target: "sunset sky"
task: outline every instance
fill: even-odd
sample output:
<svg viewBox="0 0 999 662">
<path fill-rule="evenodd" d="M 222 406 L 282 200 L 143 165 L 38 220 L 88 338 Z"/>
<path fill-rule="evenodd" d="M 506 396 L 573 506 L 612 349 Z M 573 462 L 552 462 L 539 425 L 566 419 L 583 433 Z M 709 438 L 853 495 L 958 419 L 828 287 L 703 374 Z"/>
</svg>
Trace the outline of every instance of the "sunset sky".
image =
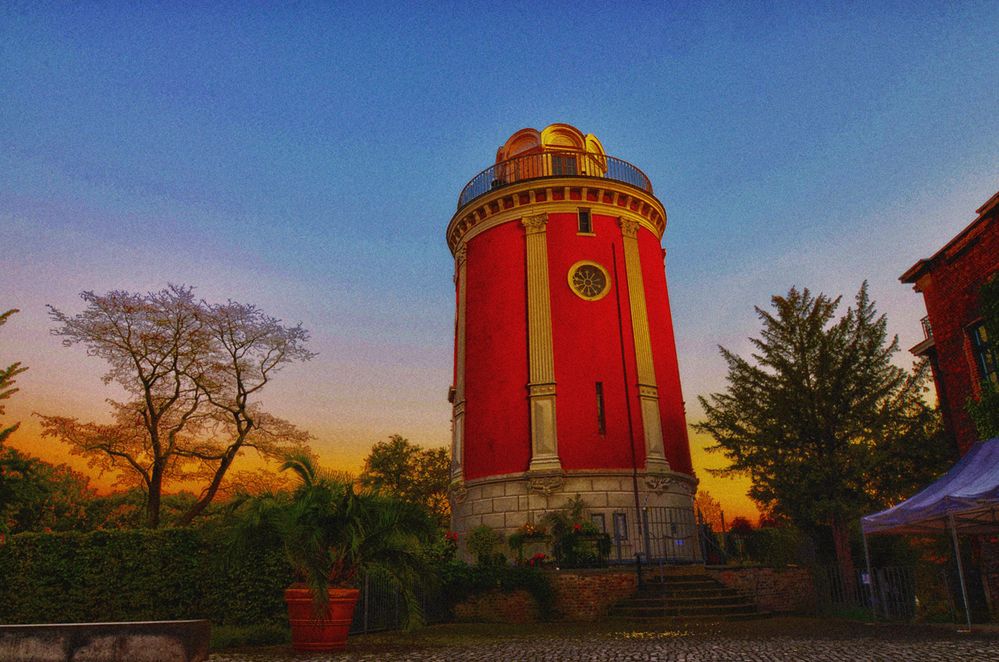
<svg viewBox="0 0 999 662">
<path fill-rule="evenodd" d="M 598 136 L 609 153 L 636 164 L 649 176 L 669 215 L 664 245 L 688 420 L 701 416 L 696 396 L 725 388 L 719 344 L 744 355 L 760 326 L 752 308 L 795 285 L 851 298 L 864 280 L 906 350 L 921 338 L 922 298 L 896 279 L 913 261 L 931 254 L 973 218 L 975 209 L 999 189 L 999 2 L 804 3 L 518 3 L 517 2 L 217 4 L 213 3 L 1 3 L 0 15 L 0 309 L 22 309 L 0 332 L 0 364 L 19 360 L 28 366 L 4 421 L 23 421 L 12 444 L 52 461 L 68 461 L 65 447 L 39 439 L 34 412 L 104 420 L 114 389 L 101 384 L 102 363 L 50 336 L 45 303 L 76 313 L 81 290 L 152 290 L 173 282 L 191 284 L 207 300 L 237 299 L 311 330 L 316 360 L 287 368 L 266 392 L 266 407 L 316 434 L 315 446 L 327 464 L 355 470 L 372 443 L 397 432 L 424 446 L 448 444 L 453 320 L 452 263 L 443 235 L 463 184 L 493 161 L 497 147 L 519 128 L 565 122 Z M 713 479 L 704 469 L 724 462 L 701 451 L 708 439 L 692 435 L 698 477 L 731 514 L 749 513 L 744 482 Z"/>
</svg>

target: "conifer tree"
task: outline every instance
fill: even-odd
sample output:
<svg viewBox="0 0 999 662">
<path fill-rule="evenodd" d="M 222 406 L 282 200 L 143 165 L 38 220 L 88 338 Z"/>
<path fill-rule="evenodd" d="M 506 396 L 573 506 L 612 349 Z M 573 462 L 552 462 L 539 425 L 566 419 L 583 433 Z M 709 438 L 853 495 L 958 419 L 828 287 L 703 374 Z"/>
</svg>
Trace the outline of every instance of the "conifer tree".
<svg viewBox="0 0 999 662">
<path fill-rule="evenodd" d="M 699 398 L 706 418 L 694 427 L 713 436 L 717 445 L 708 450 L 722 451 L 731 465 L 717 473 L 750 475 L 753 484 L 749 495 L 774 514 L 786 516 L 794 524 L 813 535 L 825 526 L 831 532 L 836 556 L 844 581 L 853 586 L 854 571 L 849 532 L 859 516 L 906 497 L 933 479 L 948 463 L 947 448 L 939 433 L 938 415 L 923 399 L 927 370 L 922 364 L 912 374 L 891 362 L 898 349 L 898 338 L 888 339 L 886 317 L 877 313 L 864 283 L 846 314 L 836 320 L 840 299 L 793 288 L 786 295 L 772 297 L 773 312 L 755 308 L 763 326 L 760 338 L 750 339 L 755 349 L 748 360 L 720 347 L 728 366 L 727 391 Z"/>
</svg>

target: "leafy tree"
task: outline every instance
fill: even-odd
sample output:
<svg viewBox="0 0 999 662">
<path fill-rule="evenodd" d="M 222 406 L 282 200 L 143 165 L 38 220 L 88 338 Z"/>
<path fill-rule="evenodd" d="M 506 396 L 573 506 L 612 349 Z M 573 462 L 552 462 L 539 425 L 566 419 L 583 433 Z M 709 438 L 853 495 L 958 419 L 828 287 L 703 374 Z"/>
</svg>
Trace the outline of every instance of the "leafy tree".
<svg viewBox="0 0 999 662">
<path fill-rule="evenodd" d="M 0 415 L 3 415 L 5 410 L 2 401 L 9 398 L 20 389 L 12 387 L 16 380 L 15 377 L 26 370 L 27 367 L 22 366 L 20 362 L 16 362 L 4 368 L 0 368 Z M 19 427 L 19 423 L 5 427 L 0 426 L 0 447 L 2 447 L 3 442 Z M 10 309 L 0 315 L 0 326 L 6 323 L 9 317 L 20 311 L 17 309 Z"/>
<path fill-rule="evenodd" d="M 53 465 L 5 446 L 4 442 L 20 425 L 16 423 L 5 427 L 0 426 L 0 532 L 9 533 L 50 529 L 63 530 L 76 527 L 84 516 L 84 503 L 93 493 L 86 478 L 65 465 Z M 18 361 L 4 368 L 0 368 L 0 403 L 19 390 L 14 385 L 17 376 L 27 370 Z M 17 311 L 12 309 L 0 314 L 0 327 Z M 0 404 L 0 415 L 4 414 L 4 406 Z"/>
<path fill-rule="evenodd" d="M 711 450 L 722 451 L 731 464 L 720 475 L 748 474 L 753 481 L 749 495 L 775 515 L 813 533 L 826 526 L 831 531 L 835 553 L 845 581 L 853 582 L 854 568 L 849 540 L 851 526 L 861 514 L 884 506 L 933 479 L 950 462 L 939 434 L 938 416 L 923 400 L 927 370 L 922 364 L 912 375 L 891 362 L 898 349 L 897 338 L 888 340 L 886 316 L 878 314 L 868 296 L 866 281 L 844 316 L 835 319 L 840 300 L 792 288 L 787 295 L 772 297 L 773 312 L 755 308 L 763 324 L 761 337 L 752 339 L 754 350 L 750 361 L 720 348 L 728 366 L 728 390 L 699 398 L 706 418 L 694 428 L 712 435 L 717 443 Z"/>
<path fill-rule="evenodd" d="M 180 521 L 185 524 L 202 512 L 217 494 L 228 471 L 238 456 L 250 448 L 266 459 L 281 458 L 290 450 L 303 449 L 310 436 L 290 423 L 262 411 L 257 400 L 261 391 L 279 369 L 291 361 L 311 359 L 313 355 L 304 347 L 309 335 L 300 325 L 288 327 L 253 306 L 230 301 L 218 305 L 196 300 L 190 287 L 173 286 L 147 294 L 113 291 L 101 296 L 89 291 L 80 294 L 86 305 L 83 312 L 71 316 L 49 305 L 50 318 L 59 325 L 51 331 L 67 346 L 82 344 L 90 355 L 103 359 L 109 365 L 103 381 L 120 385 L 131 398 L 124 402 L 109 401 L 115 418 L 111 424 L 97 424 L 64 417 L 42 416 L 43 434 L 60 439 L 102 471 L 117 472 L 124 487 L 141 487 L 146 495 L 146 525 L 159 526 L 163 491 L 166 479 L 198 479 L 207 484 Z"/>
<path fill-rule="evenodd" d="M 987 379 L 981 383 L 981 392 L 977 398 L 969 398 L 966 408 L 976 427 L 980 439 L 988 439 L 999 436 L 999 384 Z M 995 360 L 999 361 L 999 273 L 990 279 L 980 290 L 980 305 L 983 321 Z"/>
<path fill-rule="evenodd" d="M 96 492 L 90 487 L 88 478 L 64 464 L 53 465 L 10 448 L 0 448 L 0 471 L 3 477 L 3 494 L 0 500 L 0 532 L 17 533 L 28 531 L 62 531 L 87 528 L 88 507 Z"/>
<path fill-rule="evenodd" d="M 721 530 L 723 513 L 720 502 L 713 498 L 707 490 L 699 490 L 696 494 L 694 499 L 695 507 L 700 513 L 703 518 L 703 522 L 709 525 L 715 530 Z"/>
<path fill-rule="evenodd" d="M 447 492 L 450 479 L 450 459 L 444 447 L 426 449 L 397 434 L 384 441 L 375 443 L 365 460 L 364 469 L 360 477 L 362 485 L 387 492 L 410 502 L 419 504 L 427 508 L 442 527 L 446 527 L 450 513 Z"/>
</svg>

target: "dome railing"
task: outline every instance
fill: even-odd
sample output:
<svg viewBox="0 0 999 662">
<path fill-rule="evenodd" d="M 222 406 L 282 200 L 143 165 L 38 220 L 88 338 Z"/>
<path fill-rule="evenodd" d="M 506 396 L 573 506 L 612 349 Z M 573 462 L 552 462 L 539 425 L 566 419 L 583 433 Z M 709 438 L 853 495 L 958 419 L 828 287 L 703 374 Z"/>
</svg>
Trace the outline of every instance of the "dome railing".
<svg viewBox="0 0 999 662">
<path fill-rule="evenodd" d="M 482 195 L 514 183 L 533 179 L 555 177 L 593 177 L 610 179 L 637 187 L 651 194 L 653 189 L 648 178 L 640 169 L 626 161 L 602 154 L 582 151 L 548 151 L 520 156 L 497 163 L 479 173 L 469 181 L 460 194 L 457 205 L 459 209 Z"/>
</svg>

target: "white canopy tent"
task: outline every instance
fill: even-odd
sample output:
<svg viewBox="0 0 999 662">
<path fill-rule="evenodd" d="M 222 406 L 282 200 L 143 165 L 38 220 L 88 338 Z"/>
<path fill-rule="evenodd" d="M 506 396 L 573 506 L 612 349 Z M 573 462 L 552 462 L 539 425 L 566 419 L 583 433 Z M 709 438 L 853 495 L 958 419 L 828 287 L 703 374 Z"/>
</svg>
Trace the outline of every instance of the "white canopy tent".
<svg viewBox="0 0 999 662">
<path fill-rule="evenodd" d="M 951 534 L 961 583 L 963 603 L 969 629 L 971 625 L 971 619 L 957 533 L 979 534 L 999 532 L 999 437 L 976 443 L 945 475 L 913 496 L 891 508 L 860 518 L 869 575 L 871 570 L 866 538 L 870 534 Z"/>
</svg>

